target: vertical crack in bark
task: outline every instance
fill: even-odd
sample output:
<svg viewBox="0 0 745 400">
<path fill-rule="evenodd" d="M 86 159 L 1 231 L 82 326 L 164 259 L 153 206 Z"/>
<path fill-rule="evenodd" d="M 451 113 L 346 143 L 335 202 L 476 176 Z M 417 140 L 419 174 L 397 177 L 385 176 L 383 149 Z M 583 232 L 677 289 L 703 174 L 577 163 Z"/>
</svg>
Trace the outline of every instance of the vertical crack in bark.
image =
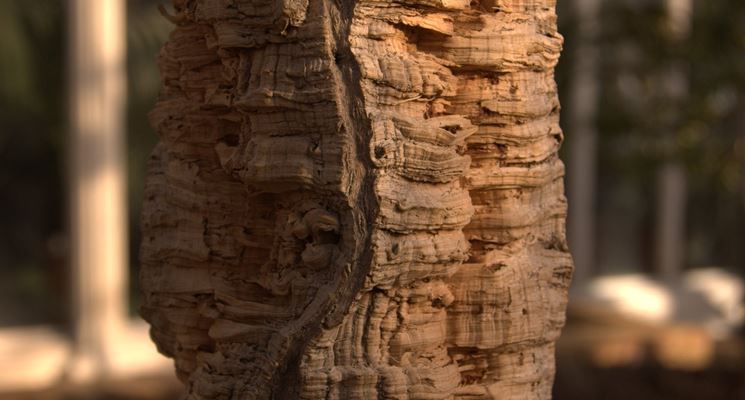
<svg viewBox="0 0 745 400">
<path fill-rule="evenodd" d="M 276 399 L 285 399 L 298 398 L 302 390 L 301 356 L 313 338 L 317 337 L 321 329 L 338 326 L 363 284 L 370 267 L 372 257 L 370 229 L 377 215 L 377 206 L 373 188 L 372 164 L 367 150 L 371 135 L 369 121 L 364 112 L 364 103 L 359 86 L 359 70 L 349 47 L 348 37 L 353 2 L 343 1 L 333 3 L 328 0 L 320 0 L 323 7 L 323 19 L 324 31 L 329 39 L 330 51 L 334 63 L 331 66 L 331 74 L 341 125 L 350 138 L 346 146 L 346 157 L 344 163 L 348 173 L 346 188 L 347 201 L 352 212 L 353 233 L 357 240 L 354 250 L 354 257 L 350 262 L 350 268 L 342 272 L 343 279 L 334 289 L 340 295 L 333 297 L 335 303 L 327 304 L 325 314 L 315 320 L 313 328 L 306 337 L 298 338 L 295 350 L 289 358 L 287 373 L 280 372 L 275 375 Z M 341 285 L 348 285 L 347 289 Z"/>
</svg>

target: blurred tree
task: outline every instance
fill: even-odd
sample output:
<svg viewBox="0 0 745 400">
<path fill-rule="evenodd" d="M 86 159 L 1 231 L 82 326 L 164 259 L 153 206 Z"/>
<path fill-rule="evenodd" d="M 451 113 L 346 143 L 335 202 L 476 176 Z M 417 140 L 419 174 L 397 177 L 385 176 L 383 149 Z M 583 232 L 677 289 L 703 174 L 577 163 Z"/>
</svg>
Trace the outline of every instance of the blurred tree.
<svg viewBox="0 0 745 400">
<path fill-rule="evenodd" d="M 598 57 L 599 53 L 597 37 L 600 24 L 599 18 L 601 2 L 597 0 L 571 0 L 573 18 L 576 28 L 572 50 L 575 55 L 572 65 L 571 85 L 566 108 L 566 123 L 572 134 L 568 142 L 569 164 L 567 168 L 568 195 L 573 199 L 569 204 L 568 225 L 569 242 L 575 263 L 574 280 L 580 283 L 585 282 L 597 269 L 595 265 L 596 242 L 595 238 L 596 222 L 597 154 L 598 138 L 596 117 L 598 101 L 599 78 L 598 71 Z"/>
<path fill-rule="evenodd" d="M 0 265 L 0 325 L 64 321 L 65 302 L 67 273 L 66 170 L 67 139 L 66 128 L 66 69 L 66 24 L 62 2 L 55 0 L 36 0 L 32 1 L 0 0 L 0 72 L 4 78 L 0 82 L 0 224 Z M 155 139 L 147 121 L 147 114 L 154 104 L 158 89 L 158 73 L 154 60 L 172 25 L 158 13 L 158 0 L 128 0 L 128 72 L 128 115 L 127 119 L 128 195 L 130 222 L 130 261 L 137 266 L 139 236 L 138 219 L 142 193 L 144 166 Z M 132 287 L 132 300 L 137 291 Z M 131 274 L 138 274 L 133 266 Z"/>
<path fill-rule="evenodd" d="M 680 113 L 681 105 L 688 98 L 688 65 L 678 57 L 669 59 L 659 76 L 658 83 L 665 102 L 670 103 L 671 111 L 662 122 L 661 131 L 661 146 L 663 153 L 661 163 L 656 172 L 656 201 L 654 230 L 655 236 L 655 266 L 657 276 L 671 283 L 679 279 L 683 267 L 686 230 L 685 226 L 686 216 L 688 175 L 685 166 L 677 153 L 677 143 L 681 122 L 687 117 Z M 668 46 L 675 47 L 686 41 L 690 35 L 692 0 L 665 0 L 665 41 Z"/>
<path fill-rule="evenodd" d="M 690 32 L 686 39 L 671 44 L 667 28 L 664 0 L 619 0 L 603 3 L 600 25 L 600 91 L 598 120 L 599 140 L 598 188 L 600 224 L 598 236 L 599 260 L 605 272 L 652 267 L 655 250 L 651 244 L 654 209 L 655 188 L 654 171 L 667 160 L 679 160 L 687 174 L 685 265 L 702 265 L 745 266 L 745 213 L 742 208 L 745 173 L 741 145 L 743 130 L 740 120 L 745 90 L 745 2 L 730 0 L 711 2 L 694 2 Z M 570 12 L 560 13 L 562 30 L 567 38 L 567 50 L 559 69 L 560 91 L 565 98 L 571 88 L 569 71 L 577 61 L 574 42 L 577 36 L 576 22 Z M 687 92 L 678 101 L 672 102 L 660 85 L 660 77 L 667 73 L 671 62 L 681 65 L 687 76 Z M 671 120 L 675 120 L 673 140 L 665 139 Z M 572 133 L 568 125 L 567 147 L 571 147 Z M 568 165 L 572 167 L 572 154 L 567 154 Z"/>
</svg>

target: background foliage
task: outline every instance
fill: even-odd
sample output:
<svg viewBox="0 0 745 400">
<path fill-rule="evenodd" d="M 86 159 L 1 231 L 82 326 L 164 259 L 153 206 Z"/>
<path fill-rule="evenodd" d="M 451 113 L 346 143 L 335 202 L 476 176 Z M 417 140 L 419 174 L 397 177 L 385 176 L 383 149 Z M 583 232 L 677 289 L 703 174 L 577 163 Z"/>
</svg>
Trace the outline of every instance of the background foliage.
<svg viewBox="0 0 745 400">
<path fill-rule="evenodd" d="M 637 270 L 651 271 L 654 251 L 652 240 L 655 209 L 655 169 L 668 159 L 683 161 L 688 174 L 687 245 L 685 258 L 688 267 L 717 265 L 745 272 L 745 177 L 745 57 L 745 2 L 737 0 L 694 1 L 690 36 L 679 42 L 671 41 L 665 15 L 664 2 L 660 0 L 615 0 L 602 2 L 602 7 L 597 46 L 600 53 L 599 77 L 600 95 L 596 122 L 599 136 L 598 185 L 598 260 L 600 270 L 607 273 Z M 566 98 L 571 69 L 576 56 L 573 40 L 577 23 L 569 1 L 559 1 L 560 30 L 566 36 L 566 49 L 557 71 L 561 94 Z M 662 85 L 673 65 L 681 66 L 687 80 L 687 93 L 676 101 L 672 101 Z M 572 127 L 564 125 L 568 146 L 572 139 Z"/>
</svg>

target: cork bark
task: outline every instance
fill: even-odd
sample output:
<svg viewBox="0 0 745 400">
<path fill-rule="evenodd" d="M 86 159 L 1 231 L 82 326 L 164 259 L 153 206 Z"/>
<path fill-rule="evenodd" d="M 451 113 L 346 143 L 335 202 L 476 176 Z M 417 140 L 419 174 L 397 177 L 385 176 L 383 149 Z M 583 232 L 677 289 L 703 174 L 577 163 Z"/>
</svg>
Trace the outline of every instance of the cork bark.
<svg viewBox="0 0 745 400">
<path fill-rule="evenodd" d="M 572 263 L 567 250 L 564 227 L 563 165 L 556 155 L 562 140 L 553 72 L 563 42 L 556 29 L 555 0 L 174 0 L 176 26 L 159 59 L 164 88 L 151 118 L 160 138 L 150 162 L 142 224 L 143 233 L 141 286 L 146 297 L 141 313 L 152 325 L 151 333 L 160 351 L 172 358 L 191 399 L 549 399 L 554 371 L 554 343 L 562 326 Z"/>
</svg>

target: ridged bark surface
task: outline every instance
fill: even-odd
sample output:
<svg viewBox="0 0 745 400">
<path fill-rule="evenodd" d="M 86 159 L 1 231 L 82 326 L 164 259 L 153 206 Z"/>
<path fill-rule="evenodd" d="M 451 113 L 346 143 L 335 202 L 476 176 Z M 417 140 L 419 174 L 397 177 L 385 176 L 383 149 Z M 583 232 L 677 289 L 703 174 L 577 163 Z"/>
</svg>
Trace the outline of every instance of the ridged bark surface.
<svg viewBox="0 0 745 400">
<path fill-rule="evenodd" d="M 556 155 L 562 138 L 553 72 L 561 47 L 552 0 L 401 0 L 174 0 L 176 27 L 160 58 L 164 87 L 151 121 L 161 137 L 151 161 L 144 208 L 141 281 L 146 300 L 141 313 L 152 325 L 152 335 L 162 353 L 173 357 L 190 399 L 549 399 L 554 369 L 554 343 L 563 324 L 566 293 L 572 269 L 564 234 L 563 166 Z"/>
</svg>

